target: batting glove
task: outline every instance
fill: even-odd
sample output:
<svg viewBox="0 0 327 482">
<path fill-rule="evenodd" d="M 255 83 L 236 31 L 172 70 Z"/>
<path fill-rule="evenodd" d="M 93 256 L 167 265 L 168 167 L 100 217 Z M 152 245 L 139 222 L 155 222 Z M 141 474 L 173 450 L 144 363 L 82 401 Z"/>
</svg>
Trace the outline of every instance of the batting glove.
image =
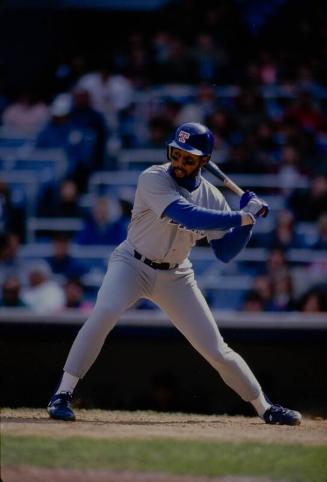
<svg viewBox="0 0 327 482">
<path fill-rule="evenodd" d="M 269 207 L 267 203 L 261 200 L 260 200 L 256 195 L 251 198 L 243 209 L 244 212 L 252 214 L 256 218 L 261 217 L 259 216 L 265 217 L 268 215 L 269 211 Z"/>
<path fill-rule="evenodd" d="M 244 192 L 240 199 L 240 210 L 242 210 L 249 202 L 249 201 L 255 197 L 257 197 L 255 193 L 251 191 L 247 191 L 245 192 Z"/>
</svg>

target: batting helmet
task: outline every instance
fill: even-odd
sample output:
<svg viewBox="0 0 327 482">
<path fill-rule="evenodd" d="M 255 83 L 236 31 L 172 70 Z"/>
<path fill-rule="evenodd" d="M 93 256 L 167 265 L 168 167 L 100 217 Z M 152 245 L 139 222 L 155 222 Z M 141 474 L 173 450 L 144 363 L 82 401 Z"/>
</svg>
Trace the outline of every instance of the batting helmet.
<svg viewBox="0 0 327 482">
<path fill-rule="evenodd" d="M 205 126 L 201 124 L 189 122 L 190 123 L 185 123 L 179 126 L 176 131 L 173 139 L 168 145 L 168 149 L 174 147 L 191 153 L 196 155 L 203 156 L 207 156 L 211 157 L 214 145 L 214 137 L 211 131 Z"/>
</svg>

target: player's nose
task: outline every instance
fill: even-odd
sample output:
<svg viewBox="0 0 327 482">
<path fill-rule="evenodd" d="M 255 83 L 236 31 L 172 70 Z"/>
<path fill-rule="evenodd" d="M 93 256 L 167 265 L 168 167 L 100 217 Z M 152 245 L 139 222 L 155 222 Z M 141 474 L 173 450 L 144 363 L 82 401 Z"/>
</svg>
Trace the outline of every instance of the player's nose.
<svg viewBox="0 0 327 482">
<path fill-rule="evenodd" d="M 176 156 L 176 158 L 174 160 L 174 166 L 177 167 L 181 167 L 183 164 L 183 160 L 182 156 L 178 155 L 180 156 Z"/>
</svg>

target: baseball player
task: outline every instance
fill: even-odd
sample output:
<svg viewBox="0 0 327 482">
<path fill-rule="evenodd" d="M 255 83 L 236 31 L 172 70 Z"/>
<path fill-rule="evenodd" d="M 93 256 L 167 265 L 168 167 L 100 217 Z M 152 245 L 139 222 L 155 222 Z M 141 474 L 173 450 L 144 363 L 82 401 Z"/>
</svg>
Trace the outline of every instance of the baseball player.
<svg viewBox="0 0 327 482">
<path fill-rule="evenodd" d="M 125 310 L 141 298 L 152 300 L 167 314 L 177 328 L 193 346 L 217 371 L 228 386 L 232 388 L 244 401 L 251 403 L 258 414 L 267 424 L 299 425 L 302 417 L 300 413 L 272 403 L 268 400 L 247 363 L 225 343 L 205 299 L 197 285 L 188 255 L 198 239 L 206 237 L 218 259 L 228 263 L 246 246 L 255 223 L 268 206 L 252 192 L 245 192 L 240 201 L 240 210 L 232 212 L 221 192 L 201 175 L 201 169 L 210 159 L 214 143 L 213 135 L 207 127 L 197 123 L 186 123 L 177 128 L 174 138 L 167 146 L 168 162 L 161 165 L 154 165 L 142 172 L 139 176 L 127 239 L 113 251 L 109 264 L 92 313 L 80 330 L 70 350 L 59 385 L 47 408 L 50 418 L 72 421 L 76 418 L 71 406 L 73 392 L 79 380 L 84 377 L 98 356 L 107 336 Z"/>
</svg>

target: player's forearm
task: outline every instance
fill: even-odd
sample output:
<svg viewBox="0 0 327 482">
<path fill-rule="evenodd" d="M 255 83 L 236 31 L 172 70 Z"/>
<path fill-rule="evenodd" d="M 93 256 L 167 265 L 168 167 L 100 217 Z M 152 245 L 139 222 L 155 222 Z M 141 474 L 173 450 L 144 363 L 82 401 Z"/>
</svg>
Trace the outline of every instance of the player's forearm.
<svg viewBox="0 0 327 482">
<path fill-rule="evenodd" d="M 238 228 L 234 228 L 226 234 L 223 238 L 215 240 L 210 241 L 210 244 L 214 251 L 216 257 L 220 260 L 226 263 L 232 260 L 247 244 L 250 239 L 252 232 L 252 226 L 248 225 L 249 226 L 243 226 Z"/>
<path fill-rule="evenodd" d="M 163 214 L 175 222 L 184 226 L 189 229 L 197 229 L 202 230 L 219 229 L 223 230 L 241 226 L 243 223 L 244 214 L 239 211 L 218 211 L 211 209 L 202 208 L 183 200 L 177 200 L 169 205 L 165 210 Z"/>
</svg>

